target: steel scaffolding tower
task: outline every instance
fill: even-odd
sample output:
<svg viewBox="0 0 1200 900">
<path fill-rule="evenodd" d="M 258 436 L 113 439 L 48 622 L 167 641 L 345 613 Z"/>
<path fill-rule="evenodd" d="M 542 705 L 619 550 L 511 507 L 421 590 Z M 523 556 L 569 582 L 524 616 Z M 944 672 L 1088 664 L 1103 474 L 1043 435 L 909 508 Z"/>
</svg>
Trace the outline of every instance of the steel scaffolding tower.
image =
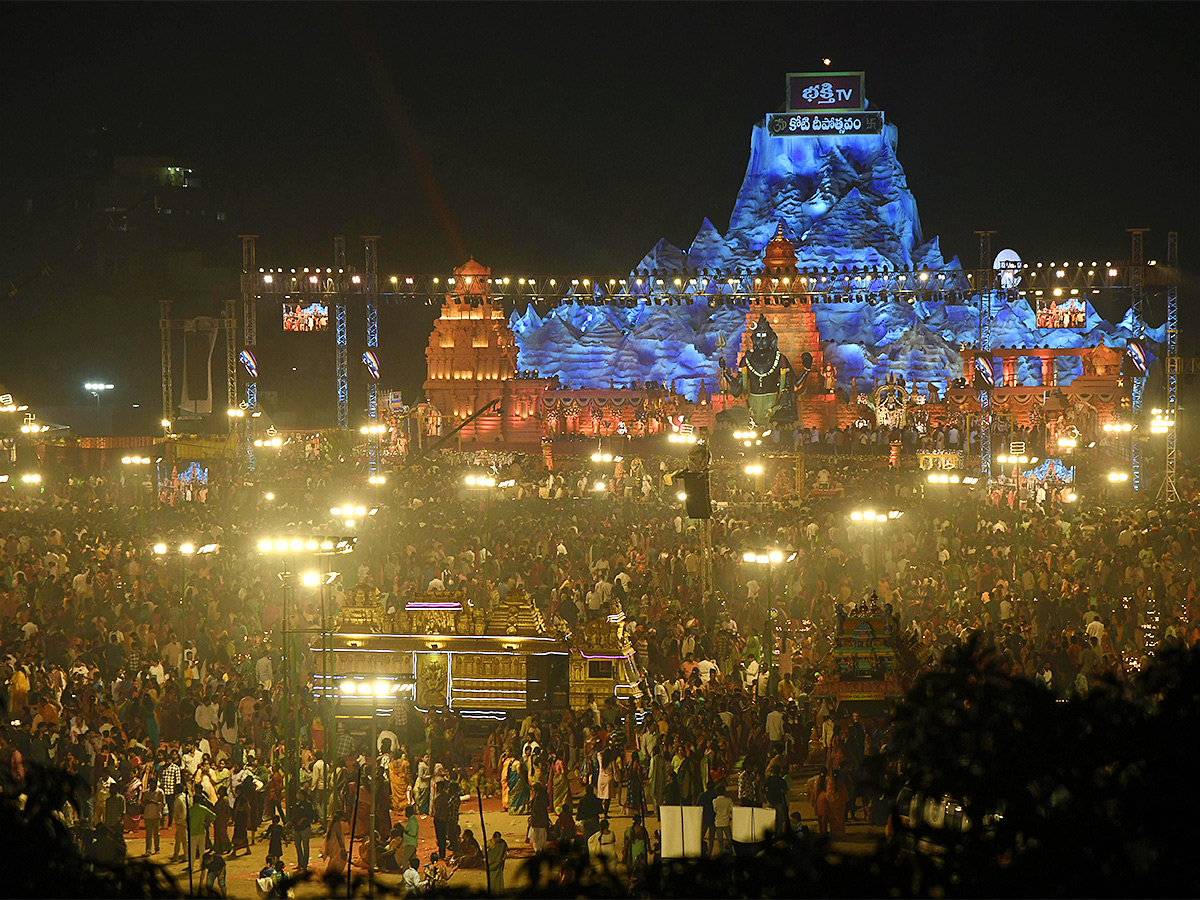
<svg viewBox="0 0 1200 900">
<path fill-rule="evenodd" d="M 241 283 L 243 302 L 243 341 L 245 348 L 252 352 L 256 344 L 256 308 L 258 280 L 255 265 L 257 235 L 241 235 L 243 246 Z M 252 416 L 257 407 L 257 377 L 251 377 L 248 372 L 245 395 L 245 407 L 248 416 Z M 251 429 L 247 426 L 243 431 L 245 456 L 248 471 L 254 471 L 255 461 L 252 442 L 250 437 Z M 234 376 L 236 380 L 236 365 Z"/>
<path fill-rule="evenodd" d="M 225 304 L 223 325 L 226 333 L 226 358 L 227 400 L 229 409 L 239 406 L 237 386 L 237 326 L 236 309 L 237 301 L 233 299 L 228 299 Z"/>
<path fill-rule="evenodd" d="M 167 300 L 160 300 L 160 329 L 162 400 L 162 418 L 166 421 L 174 421 L 172 366 L 172 350 L 171 335 L 172 323 L 170 317 L 171 302 Z"/>
<path fill-rule="evenodd" d="M 984 352 L 991 350 L 991 293 L 993 280 L 991 248 L 991 236 L 996 232 L 992 230 L 982 230 L 974 232 L 979 235 L 980 245 L 979 282 L 976 286 L 980 289 L 979 332 L 979 349 Z M 981 476 L 985 481 L 990 480 L 991 442 L 991 429 L 992 419 L 990 405 L 990 388 L 985 384 L 979 393 L 980 413 L 980 458 Z M 991 357 L 985 356 L 986 363 L 991 366 Z"/>
<path fill-rule="evenodd" d="M 1177 232 L 1168 232 L 1166 262 L 1171 282 L 1167 288 L 1166 351 L 1167 401 L 1166 413 L 1169 422 L 1166 445 L 1166 465 L 1164 479 L 1158 494 L 1158 499 L 1170 502 L 1180 500 L 1176 485 L 1176 458 L 1177 382 L 1179 371 L 1178 338 L 1178 267 Z"/>
<path fill-rule="evenodd" d="M 345 273 L 345 236 L 336 236 L 335 241 L 335 259 L 334 270 L 336 274 L 335 319 L 336 341 L 337 407 L 337 423 L 339 428 L 348 428 L 348 356 L 346 304 L 344 291 Z"/>
<path fill-rule="evenodd" d="M 365 281 L 364 290 L 366 302 L 366 334 L 367 352 L 378 353 L 378 294 L 377 235 L 362 236 L 365 244 Z M 376 422 L 378 411 L 378 384 L 375 378 L 370 378 L 368 384 L 368 394 L 367 415 L 372 424 Z M 368 454 L 370 474 L 375 476 L 378 470 L 379 444 L 378 436 L 373 436 L 368 443 Z"/>
<path fill-rule="evenodd" d="M 1145 326 L 1143 315 L 1143 265 L 1144 261 L 1143 242 L 1143 234 L 1149 229 L 1126 229 L 1131 235 L 1131 254 L 1129 272 L 1130 299 L 1134 337 L 1138 339 L 1144 338 Z M 1131 449 L 1131 462 L 1133 491 L 1141 491 L 1142 445 L 1135 439 Z M 1136 420 L 1142 407 L 1142 396 L 1145 384 L 1145 376 L 1134 376 L 1131 394 L 1131 413 Z"/>
</svg>

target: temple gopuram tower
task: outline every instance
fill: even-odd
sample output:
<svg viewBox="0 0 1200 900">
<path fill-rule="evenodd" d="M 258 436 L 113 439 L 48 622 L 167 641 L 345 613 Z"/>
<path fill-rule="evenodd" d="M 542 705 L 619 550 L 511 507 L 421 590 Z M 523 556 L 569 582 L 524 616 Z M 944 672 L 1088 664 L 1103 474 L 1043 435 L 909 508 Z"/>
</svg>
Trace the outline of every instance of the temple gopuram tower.
<svg viewBox="0 0 1200 900">
<path fill-rule="evenodd" d="M 454 270 L 454 281 L 444 299 L 440 317 L 435 323 L 426 351 L 427 369 L 424 394 L 442 416 L 441 430 L 443 434 L 492 400 L 500 399 L 501 408 L 481 416 L 461 431 L 462 441 L 493 441 L 527 438 L 536 444 L 538 439 L 537 398 L 545 388 L 545 380 L 517 378 L 517 349 L 502 303 L 491 294 L 491 269 L 472 259 Z"/>
<path fill-rule="evenodd" d="M 795 247 L 783 234 L 783 222 L 779 222 L 775 237 L 765 245 L 761 274 L 764 287 L 763 293 L 755 295 L 747 310 L 746 326 L 741 347 L 743 353 L 750 349 L 750 335 L 760 314 L 765 316 L 777 335 L 780 352 L 789 358 L 798 375 L 802 374 L 802 354 L 808 351 L 813 357 L 812 369 L 819 375 L 822 362 L 821 344 L 814 311 L 806 292 L 784 297 L 769 294 L 769 284 L 772 280 L 780 286 L 791 285 L 799 278 Z"/>
</svg>

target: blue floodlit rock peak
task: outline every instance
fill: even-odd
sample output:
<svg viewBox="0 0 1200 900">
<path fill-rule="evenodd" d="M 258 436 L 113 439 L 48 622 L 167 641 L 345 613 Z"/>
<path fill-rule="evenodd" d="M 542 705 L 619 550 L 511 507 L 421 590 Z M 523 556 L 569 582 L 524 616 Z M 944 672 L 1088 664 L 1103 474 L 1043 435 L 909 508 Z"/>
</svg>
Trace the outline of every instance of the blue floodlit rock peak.
<svg viewBox="0 0 1200 900">
<path fill-rule="evenodd" d="M 914 197 L 897 154 L 898 128 L 889 122 L 878 136 L 771 137 L 762 121 L 753 127 L 746 173 L 724 235 L 705 217 L 686 251 L 662 239 L 631 269 L 631 278 L 646 270 L 664 274 L 706 269 L 759 271 L 765 246 L 780 230 L 794 246 L 800 268 L 843 266 L 901 270 L 962 271 L 958 258 L 944 261 L 937 237 L 925 241 Z M 509 320 L 518 346 L 518 367 L 557 376 L 564 387 L 604 388 L 648 381 L 675 383 L 679 391 L 694 401 L 703 387 L 713 394 L 719 387 L 717 348 L 724 338 L 728 363 L 735 359 L 745 325 L 745 311 L 700 300 L 689 305 L 655 305 L 640 301 L 632 307 L 562 304 L 541 317 L 532 307 L 514 312 Z M 969 296 L 962 302 L 813 303 L 825 361 L 837 366 L 839 387 L 847 388 L 854 377 L 883 381 L 890 373 L 922 387 L 931 382 L 941 391 L 962 372 L 958 346 L 977 343 L 979 298 Z M 1128 315 L 1118 326 L 1103 320 L 1088 303 L 1087 331 L 1037 329 L 1033 310 L 1020 296 L 1011 304 L 993 299 L 992 346 L 1076 348 L 1100 343 L 1120 348 L 1133 335 Z M 1067 357 L 1058 362 L 1061 383 L 1079 373 L 1079 360 Z M 1040 375 L 1023 359 L 1017 373 L 1022 383 L 1040 383 Z M 1162 329 L 1147 328 L 1147 339 L 1160 341 Z"/>
</svg>

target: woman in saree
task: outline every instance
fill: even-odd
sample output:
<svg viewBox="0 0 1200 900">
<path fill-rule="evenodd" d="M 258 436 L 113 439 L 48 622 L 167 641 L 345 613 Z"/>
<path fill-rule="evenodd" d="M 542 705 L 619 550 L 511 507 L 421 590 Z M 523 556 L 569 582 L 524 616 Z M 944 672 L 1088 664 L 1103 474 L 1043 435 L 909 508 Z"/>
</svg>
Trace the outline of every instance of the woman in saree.
<svg viewBox="0 0 1200 900">
<path fill-rule="evenodd" d="M 496 782 L 499 770 L 498 741 L 497 732 L 493 731 L 488 737 L 483 756 L 484 781 L 489 782 Z"/>
<path fill-rule="evenodd" d="M 431 775 L 429 754 L 425 753 L 418 764 L 413 794 L 414 802 L 420 814 L 424 816 L 429 814 L 431 797 Z"/>
<path fill-rule="evenodd" d="M 508 789 L 509 802 L 507 807 L 510 814 L 517 815 L 528 815 L 529 797 L 529 784 L 521 761 L 515 758 L 509 758 L 505 778 Z"/>
<path fill-rule="evenodd" d="M 324 849 L 325 868 L 324 875 L 326 879 L 339 876 L 346 870 L 347 860 L 346 834 L 342 815 L 339 813 L 332 816 L 325 838 Z"/>
<path fill-rule="evenodd" d="M 571 796 L 569 780 L 564 763 L 553 751 L 550 755 L 550 762 L 548 767 L 549 789 L 552 809 L 555 815 L 560 814 Z"/>
<path fill-rule="evenodd" d="M 502 809 L 508 811 L 510 803 L 510 792 L 508 776 L 509 763 L 513 760 L 506 751 L 502 755 L 498 769 L 498 777 L 500 785 L 500 792 Z"/>
<path fill-rule="evenodd" d="M 393 810 L 402 810 L 413 801 L 410 796 L 410 765 L 408 760 L 406 747 L 401 746 L 400 750 L 392 759 L 389 765 L 389 776 L 392 798 L 391 806 Z"/>
<path fill-rule="evenodd" d="M 640 761 L 635 754 L 627 769 L 627 783 L 625 805 L 628 815 L 640 816 L 644 805 L 644 793 L 643 770 Z"/>
</svg>

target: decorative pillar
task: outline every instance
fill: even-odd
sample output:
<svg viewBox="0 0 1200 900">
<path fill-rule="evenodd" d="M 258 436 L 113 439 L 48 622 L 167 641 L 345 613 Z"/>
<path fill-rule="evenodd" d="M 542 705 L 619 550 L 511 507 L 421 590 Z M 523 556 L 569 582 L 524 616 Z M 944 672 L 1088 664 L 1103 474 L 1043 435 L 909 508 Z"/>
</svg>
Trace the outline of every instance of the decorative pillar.
<svg viewBox="0 0 1200 900">
<path fill-rule="evenodd" d="M 1042 373 L 1042 382 L 1043 386 L 1054 386 L 1056 383 L 1056 370 L 1054 357 L 1047 356 L 1040 357 Z"/>
<path fill-rule="evenodd" d="M 1003 384 L 1006 386 L 1016 386 L 1016 358 L 1012 357 L 1005 357 L 1002 361 Z"/>
</svg>

